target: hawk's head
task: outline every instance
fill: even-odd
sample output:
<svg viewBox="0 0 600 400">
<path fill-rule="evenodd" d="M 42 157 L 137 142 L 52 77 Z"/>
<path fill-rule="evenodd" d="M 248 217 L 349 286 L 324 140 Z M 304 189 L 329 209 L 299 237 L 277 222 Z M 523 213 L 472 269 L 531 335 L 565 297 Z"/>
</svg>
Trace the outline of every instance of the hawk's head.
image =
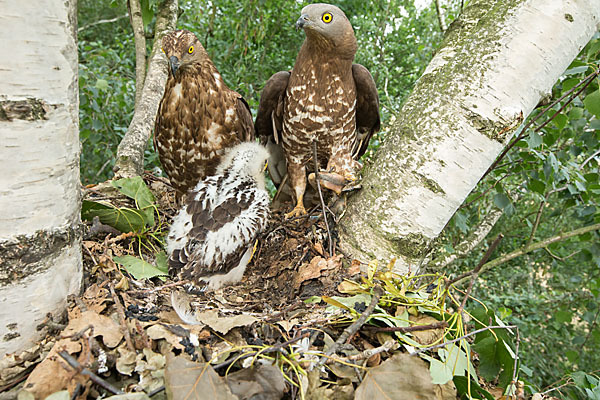
<svg viewBox="0 0 600 400">
<path fill-rule="evenodd" d="M 269 157 L 269 151 L 263 146 L 256 142 L 242 142 L 226 151 L 218 168 L 217 173 L 221 173 L 227 170 L 245 176 L 251 177 L 260 185 L 264 186 L 264 174 L 267 161 Z"/>
<path fill-rule="evenodd" d="M 353 57 L 357 49 L 357 45 L 353 29 L 348 19 L 342 10 L 333 5 L 322 3 L 317 3 L 306 6 L 302 9 L 300 18 L 296 21 L 296 29 L 302 28 L 305 32 L 308 40 L 312 41 L 320 47 L 331 48 L 341 53 L 346 53 Z"/>
<path fill-rule="evenodd" d="M 166 55 L 168 59 L 172 76 L 174 77 L 179 68 L 185 68 L 185 66 L 203 60 L 208 59 L 208 55 L 200 42 L 194 34 L 186 30 L 177 30 L 175 31 L 171 31 L 162 38 L 162 50 Z"/>
</svg>

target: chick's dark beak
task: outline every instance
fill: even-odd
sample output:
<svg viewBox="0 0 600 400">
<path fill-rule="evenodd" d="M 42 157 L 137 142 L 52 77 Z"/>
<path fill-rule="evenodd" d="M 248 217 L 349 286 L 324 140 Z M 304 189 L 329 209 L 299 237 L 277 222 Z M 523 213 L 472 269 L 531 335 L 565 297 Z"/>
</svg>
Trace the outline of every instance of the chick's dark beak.
<svg viewBox="0 0 600 400">
<path fill-rule="evenodd" d="M 169 58 L 169 62 L 170 70 L 172 74 L 173 77 L 175 77 L 176 72 L 180 65 L 179 60 L 176 56 L 172 56 L 170 57 Z"/>
<path fill-rule="evenodd" d="M 297 20 L 295 25 L 296 29 L 297 30 L 298 30 L 305 27 L 309 22 L 309 18 L 307 14 L 302 14 L 298 20 Z"/>
</svg>

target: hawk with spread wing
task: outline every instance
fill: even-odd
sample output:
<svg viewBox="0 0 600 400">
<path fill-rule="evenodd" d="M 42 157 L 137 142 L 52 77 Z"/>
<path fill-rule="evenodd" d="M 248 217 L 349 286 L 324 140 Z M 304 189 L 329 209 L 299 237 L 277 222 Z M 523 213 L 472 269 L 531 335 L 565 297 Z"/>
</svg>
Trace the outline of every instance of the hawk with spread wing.
<svg viewBox="0 0 600 400">
<path fill-rule="evenodd" d="M 189 192 L 186 203 L 173 220 L 166 242 L 170 270 L 181 279 L 190 280 L 194 286 L 201 286 L 199 281 L 204 281 L 210 289 L 217 289 L 226 284 L 240 281 L 255 248 L 257 237 L 266 227 L 269 213 L 269 196 L 265 189 L 264 175 L 265 165 L 269 155 L 264 146 L 254 142 L 238 144 L 227 151 L 216 171 L 216 175 L 210 176 L 199 182 L 194 189 Z"/>
<path fill-rule="evenodd" d="M 163 168 L 180 198 L 200 180 L 215 173 L 221 157 L 226 149 L 241 142 L 254 140 L 254 130 L 251 112 L 248 105 L 241 95 L 227 87 L 218 71 L 200 42 L 193 33 L 186 30 L 176 30 L 165 35 L 162 40 L 162 48 L 168 59 L 170 68 L 165 90 L 156 119 L 154 141 Z"/>
<path fill-rule="evenodd" d="M 379 101 L 375 83 L 369 71 L 361 65 L 352 63 L 358 47 L 353 29 L 344 12 L 335 6 L 327 4 L 311 4 L 303 9 L 295 27 L 305 30 L 306 38 L 300 49 L 292 72 L 282 71 L 275 74 L 268 80 L 262 93 L 255 125 L 257 133 L 270 149 L 269 172 L 276 184 L 282 184 L 285 169 L 296 199 L 296 206 L 286 217 L 306 214 L 303 199 L 306 188 L 306 172 L 312 165 L 313 145 L 316 141 L 319 168 L 325 168 L 325 172 L 318 172 L 324 186 L 339 193 L 345 184 L 356 180 L 361 166 L 358 160 L 366 151 L 370 137 L 380 129 Z"/>
</svg>

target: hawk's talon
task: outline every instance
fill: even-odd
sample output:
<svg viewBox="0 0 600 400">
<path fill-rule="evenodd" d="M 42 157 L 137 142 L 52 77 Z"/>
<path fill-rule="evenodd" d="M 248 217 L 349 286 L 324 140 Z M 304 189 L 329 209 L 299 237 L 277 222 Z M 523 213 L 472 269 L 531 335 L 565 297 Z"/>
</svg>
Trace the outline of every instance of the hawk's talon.
<svg viewBox="0 0 600 400">
<path fill-rule="evenodd" d="M 299 217 L 307 214 L 307 212 L 305 208 L 302 204 L 297 204 L 291 212 L 287 213 L 284 215 L 285 219 L 289 219 Z"/>
</svg>

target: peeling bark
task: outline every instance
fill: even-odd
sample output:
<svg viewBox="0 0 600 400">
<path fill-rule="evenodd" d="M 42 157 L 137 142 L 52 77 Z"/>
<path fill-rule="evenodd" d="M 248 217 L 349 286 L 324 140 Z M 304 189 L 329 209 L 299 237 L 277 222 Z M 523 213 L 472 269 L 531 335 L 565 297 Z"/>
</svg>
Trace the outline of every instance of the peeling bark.
<svg viewBox="0 0 600 400">
<path fill-rule="evenodd" d="M 117 159 L 114 169 L 116 178 L 140 175 L 143 171 L 144 161 L 144 151 L 153 128 L 160 101 L 164 92 L 168 71 L 168 63 L 161 49 L 161 38 L 169 31 L 175 29 L 177 17 L 178 4 L 177 0 L 166 0 L 161 3 L 156 22 L 154 42 L 148 65 L 148 69 L 140 101 L 136 105 L 133 117 L 128 129 L 117 149 Z"/>
<path fill-rule="evenodd" d="M 76 0 L 46 0 L 43 7 L 36 3 L 0 0 L 0 7 L 3 11 L 0 40 L 4 47 L 0 57 L 0 133 L 3 142 L 0 149 L 0 278 L 0 357 L 9 352 L 16 352 L 31 346 L 37 338 L 36 326 L 50 313 L 60 313 L 66 305 L 66 297 L 79 291 L 82 276 L 81 243 L 79 224 L 80 203 L 77 57 L 76 34 Z"/>
<path fill-rule="evenodd" d="M 462 15 L 449 27 L 441 47 L 415 86 L 377 153 L 373 164 L 365 170 L 362 190 L 349 201 L 347 211 L 339 225 L 341 245 L 345 253 L 365 261 L 375 258 L 387 261 L 396 258 L 395 271 L 404 274 L 417 271 L 428 259 L 435 240 L 454 213 L 510 139 L 515 130 L 552 86 L 596 31 L 600 18 L 600 0 L 571 0 L 549 3 L 545 0 L 510 0 L 499 2 L 492 0 L 473 0 L 464 10 Z"/>
<path fill-rule="evenodd" d="M 139 0 L 128 0 L 128 5 L 130 21 L 134 34 L 136 61 L 136 82 L 135 105 L 137 107 L 140 101 L 142 95 L 146 72 L 146 42 L 144 26 L 140 2 Z"/>
</svg>

